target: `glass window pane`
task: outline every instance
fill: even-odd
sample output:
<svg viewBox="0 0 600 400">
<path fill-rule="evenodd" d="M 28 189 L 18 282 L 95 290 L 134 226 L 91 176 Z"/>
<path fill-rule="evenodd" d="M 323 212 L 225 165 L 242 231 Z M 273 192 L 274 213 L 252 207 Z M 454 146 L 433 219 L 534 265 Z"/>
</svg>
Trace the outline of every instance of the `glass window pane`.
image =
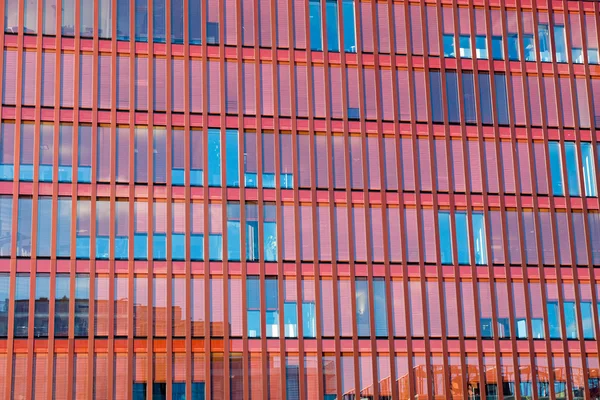
<svg viewBox="0 0 600 400">
<path fill-rule="evenodd" d="M 579 164 L 577 156 L 577 150 L 575 142 L 564 142 L 565 149 L 565 153 L 567 169 L 567 175 L 569 191 L 569 195 L 578 197 L 581 196 L 580 184 L 579 179 Z"/>
<path fill-rule="evenodd" d="M 208 132 L 208 182 L 209 186 L 221 187 L 221 148 L 220 131 L 217 129 L 209 129 Z"/>
<path fill-rule="evenodd" d="M 70 251 L 71 233 L 71 226 L 72 202 L 70 198 L 58 198 L 57 230 L 56 228 L 57 244 L 56 253 L 57 257 L 69 257 L 71 253 Z"/>
<path fill-rule="evenodd" d="M 238 132 L 235 130 L 226 130 L 226 178 L 228 187 L 239 187 L 240 184 L 239 179 L 239 163 L 238 140 Z"/>
<path fill-rule="evenodd" d="M 322 34 L 321 7 L 320 0 L 310 0 L 309 3 L 310 34 L 311 46 L 311 50 L 316 51 L 323 51 L 322 42 Z"/>
<path fill-rule="evenodd" d="M 475 261 L 477 265 L 482 265 L 487 264 L 486 232 L 485 229 L 484 214 L 480 212 L 474 212 L 472 216 L 473 222 L 473 236 L 475 256 Z"/>
<path fill-rule="evenodd" d="M 552 191 L 555 196 L 564 196 L 565 194 L 564 186 L 563 181 L 563 176 L 562 159 L 560 149 L 560 144 L 557 142 L 549 142 L 548 145 L 549 151 L 550 165 L 552 185 Z"/>
</svg>

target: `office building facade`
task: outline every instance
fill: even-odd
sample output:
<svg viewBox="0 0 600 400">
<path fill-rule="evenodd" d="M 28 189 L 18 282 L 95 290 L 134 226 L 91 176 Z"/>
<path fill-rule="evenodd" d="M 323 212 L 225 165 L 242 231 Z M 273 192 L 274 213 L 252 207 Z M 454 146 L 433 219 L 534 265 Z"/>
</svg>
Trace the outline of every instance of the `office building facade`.
<svg viewBox="0 0 600 400">
<path fill-rule="evenodd" d="M 600 209 L 598 194 L 600 106 L 599 2 L 566 0 L 5 0 L 0 8 L 0 75 L 0 399 L 369 399 L 600 399 Z"/>
</svg>

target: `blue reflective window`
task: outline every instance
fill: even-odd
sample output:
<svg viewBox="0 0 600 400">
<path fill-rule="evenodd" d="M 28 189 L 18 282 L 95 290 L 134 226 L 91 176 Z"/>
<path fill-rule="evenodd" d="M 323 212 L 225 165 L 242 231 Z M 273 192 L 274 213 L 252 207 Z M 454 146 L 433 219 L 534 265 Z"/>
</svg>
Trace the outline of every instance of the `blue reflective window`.
<svg viewBox="0 0 600 400">
<path fill-rule="evenodd" d="M 564 311 L 566 334 L 567 339 L 578 339 L 578 331 L 577 316 L 576 307 L 574 302 L 565 301 L 563 309 Z"/>
<path fill-rule="evenodd" d="M 493 36 L 492 39 L 492 58 L 495 60 L 504 60 L 503 40 L 502 36 Z"/>
<path fill-rule="evenodd" d="M 321 14 L 321 6 L 319 0 L 310 0 L 309 3 L 310 33 L 311 50 L 316 51 L 323 51 L 322 37 Z"/>
<path fill-rule="evenodd" d="M 261 297 L 260 294 L 260 282 L 258 277 L 248 277 L 246 283 L 247 305 L 247 315 L 248 337 L 253 338 L 258 338 L 261 334 L 261 324 L 260 301 Z"/>
<path fill-rule="evenodd" d="M 166 235 L 161 233 L 153 233 L 153 258 L 157 260 L 166 260 Z"/>
<path fill-rule="evenodd" d="M 519 39 L 518 35 L 516 34 L 510 34 L 507 36 L 508 56 L 509 60 L 513 61 L 517 61 L 520 60 Z"/>
<path fill-rule="evenodd" d="M 470 263 L 469 245 L 470 242 L 469 237 L 469 232 L 467 220 L 467 216 L 466 212 L 455 212 L 456 238 L 458 258 L 458 263 L 461 265 L 465 265 Z"/>
<path fill-rule="evenodd" d="M 487 44 L 487 39 L 485 35 L 480 35 L 482 36 L 476 36 L 475 38 L 476 52 L 476 57 L 479 59 L 487 59 L 488 57 Z"/>
<path fill-rule="evenodd" d="M 347 52 L 354 53 L 357 51 L 356 46 L 356 32 L 355 13 L 354 0 L 342 0 L 342 13 L 344 33 L 344 50 Z"/>
<path fill-rule="evenodd" d="M 155 400 L 166 400 L 166 383 L 162 382 L 154 382 L 152 386 L 152 399 Z"/>
<path fill-rule="evenodd" d="M 191 260 L 199 261 L 204 259 L 203 253 L 204 245 L 203 243 L 204 239 L 204 234 L 190 234 L 190 254 Z"/>
<path fill-rule="evenodd" d="M 184 0 L 170 0 L 171 4 L 171 37 L 172 43 L 182 44 L 184 41 Z M 190 5 L 192 2 L 190 0 Z"/>
<path fill-rule="evenodd" d="M 594 330 L 594 319 L 592 306 L 592 302 L 581 302 L 580 309 L 581 307 L 581 317 L 583 332 L 584 339 L 595 339 Z"/>
<path fill-rule="evenodd" d="M 316 306 L 314 302 L 303 302 L 302 307 L 303 329 L 303 337 L 316 337 Z"/>
<path fill-rule="evenodd" d="M 597 197 L 597 187 L 593 151 L 593 147 L 591 143 L 585 142 L 580 143 L 581 151 L 582 165 L 585 195 L 589 197 Z"/>
<path fill-rule="evenodd" d="M 456 56 L 455 43 L 454 36 L 453 34 L 444 34 L 443 37 L 443 43 L 444 57 L 453 58 L 457 57 Z"/>
<path fill-rule="evenodd" d="M 524 56 L 526 61 L 536 61 L 536 50 L 535 45 L 534 36 L 530 34 L 523 35 Z"/>
<path fill-rule="evenodd" d="M 209 129 L 208 132 L 208 186 L 219 187 L 221 186 L 221 148 L 220 131 L 217 129 Z"/>
<path fill-rule="evenodd" d="M 553 195 L 558 196 L 564 196 L 565 192 L 563 178 L 562 159 L 560 149 L 560 144 L 557 142 L 549 142 L 548 144 L 550 165 L 551 174 L 552 188 Z"/>
<path fill-rule="evenodd" d="M 338 15 L 338 9 L 337 0 L 326 0 L 326 19 L 327 39 L 328 51 L 339 52 L 340 50 L 339 38 Z"/>
<path fill-rule="evenodd" d="M 139 260 L 146 260 L 148 252 L 148 235 L 145 233 L 134 233 L 134 259 Z"/>
<path fill-rule="evenodd" d="M 559 63 L 564 63 L 568 62 L 566 46 L 566 38 L 565 29 L 564 25 L 554 25 L 554 31 L 555 49 L 556 61 Z"/>
<path fill-rule="evenodd" d="M 363 337 L 370 337 L 370 308 L 368 282 L 366 279 L 356 279 L 355 284 L 356 308 L 356 313 L 357 335 Z"/>
<path fill-rule="evenodd" d="M 373 283 L 374 311 L 375 333 L 377 337 L 388 337 L 387 309 L 386 283 L 384 278 L 374 278 Z"/>
<path fill-rule="evenodd" d="M 129 7 L 130 3 L 129 1 L 117 1 L 117 14 L 116 12 L 117 20 L 117 39 L 120 40 L 129 41 L 130 37 L 130 29 L 129 25 L 130 19 L 130 11 Z"/>
<path fill-rule="evenodd" d="M 115 206 L 116 210 L 115 225 L 115 240 L 114 255 L 115 259 L 128 259 L 129 255 L 128 227 L 129 215 L 129 202 L 118 201 Z"/>
<path fill-rule="evenodd" d="M 24 337 L 28 336 L 29 310 L 30 286 L 30 278 L 29 274 L 16 274 L 16 284 L 14 306 L 14 337 Z"/>
<path fill-rule="evenodd" d="M 258 210 L 256 204 L 246 204 L 246 257 L 248 261 L 254 261 L 258 260 L 259 254 L 259 241 L 258 218 Z"/>
<path fill-rule="evenodd" d="M 551 49 L 550 41 L 549 26 L 546 24 L 538 24 L 538 37 L 540 49 L 539 48 L 540 57 L 541 62 L 552 62 Z"/>
<path fill-rule="evenodd" d="M 135 0 L 135 41 L 140 42 L 147 42 L 148 38 L 148 17 L 147 2 L 152 0 Z"/>
<path fill-rule="evenodd" d="M 51 252 L 52 228 L 52 198 L 45 196 L 38 198 L 37 244 L 37 248 L 36 252 L 38 257 L 49 257 Z"/>
<path fill-rule="evenodd" d="M 190 44 L 198 45 L 201 44 L 201 34 L 202 30 L 201 13 L 201 4 L 202 0 L 189 0 L 188 4 L 189 34 L 189 40 Z"/>
<path fill-rule="evenodd" d="M 185 260 L 185 234 L 175 234 L 175 232 L 172 236 L 172 260 Z"/>
<path fill-rule="evenodd" d="M 228 236 L 227 240 L 228 248 L 228 260 L 239 261 L 241 258 L 241 240 L 240 205 L 239 203 L 230 203 L 227 207 L 227 230 Z"/>
<path fill-rule="evenodd" d="M 569 191 L 569 195 L 572 196 L 577 197 L 581 196 L 580 184 L 579 179 L 579 172 L 576 143 L 572 142 L 564 142 L 565 149 L 565 153 L 567 170 L 566 172 L 568 184 Z"/>
<path fill-rule="evenodd" d="M 239 172 L 239 162 L 238 139 L 238 132 L 235 130 L 226 130 L 226 179 L 228 187 L 240 187 Z"/>
<path fill-rule="evenodd" d="M 275 338 L 279 337 L 279 326 L 278 281 L 276 277 L 272 279 L 265 279 L 265 286 L 266 308 L 265 314 L 266 334 L 266 338 Z"/>
<path fill-rule="evenodd" d="M 39 138 L 40 142 L 39 157 L 38 178 L 40 182 L 52 182 L 53 169 L 54 137 L 54 125 L 42 124 L 39 128 Z M 31 146 L 31 143 L 26 143 L 27 146 Z"/>
<path fill-rule="evenodd" d="M 461 58 L 472 58 L 471 42 L 470 37 L 469 35 L 461 35 L 460 37 L 459 35 L 460 54 Z"/>
<path fill-rule="evenodd" d="M 297 303 L 292 301 L 286 301 L 284 304 L 284 332 L 286 337 L 294 338 L 298 336 L 297 307 Z"/>
<path fill-rule="evenodd" d="M 544 330 L 544 322 L 542 318 L 532 318 L 532 334 L 533 338 L 538 339 L 543 339 L 545 335 Z"/>
<path fill-rule="evenodd" d="M 485 229 L 484 214 L 480 212 L 475 212 L 472 214 L 473 236 L 473 240 L 475 257 L 475 261 L 477 265 L 483 265 L 487 264 L 487 259 L 486 236 Z"/>
<path fill-rule="evenodd" d="M 99 37 L 103 38 L 108 39 L 112 38 L 112 0 L 99 0 L 98 9 L 98 33 Z"/>
<path fill-rule="evenodd" d="M 548 323 L 550 334 L 550 339 L 560 339 L 561 337 L 558 303 L 554 301 L 548 301 L 547 304 L 548 319 Z"/>
<path fill-rule="evenodd" d="M 133 397 L 133 400 L 145 400 L 147 396 L 147 388 L 146 390 L 147 384 L 145 383 L 139 383 L 135 382 L 137 383 L 133 383 L 132 393 Z"/>
<path fill-rule="evenodd" d="M 450 215 L 449 211 L 440 211 L 438 214 L 439 236 L 440 250 L 440 259 L 441 263 L 447 265 L 452 264 L 452 235 Z"/>
<path fill-rule="evenodd" d="M 167 0 L 153 0 L 153 41 L 157 43 L 165 43 L 166 39 L 166 21 L 165 14 L 166 16 L 165 1 Z"/>
</svg>

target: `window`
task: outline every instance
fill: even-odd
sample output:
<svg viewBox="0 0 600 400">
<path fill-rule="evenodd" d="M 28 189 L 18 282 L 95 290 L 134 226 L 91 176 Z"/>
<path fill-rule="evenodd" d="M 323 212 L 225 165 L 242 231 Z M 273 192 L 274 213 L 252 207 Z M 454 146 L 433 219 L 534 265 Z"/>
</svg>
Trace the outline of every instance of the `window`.
<svg viewBox="0 0 600 400">
<path fill-rule="evenodd" d="M 558 196 L 565 196 L 565 190 L 563 180 L 562 155 L 561 157 L 560 144 L 557 142 L 549 142 L 548 147 L 550 163 L 550 167 L 552 184 L 552 191 L 553 195 Z"/>
<path fill-rule="evenodd" d="M 241 237 L 240 206 L 239 202 L 230 202 L 227 206 L 227 243 L 228 247 L 227 252 L 228 260 L 235 261 L 239 261 L 241 258 L 240 248 L 241 244 Z"/>
<path fill-rule="evenodd" d="M 167 211 L 165 202 L 153 202 L 153 234 L 152 239 L 153 245 L 152 249 L 153 253 L 153 259 L 158 260 L 165 260 L 167 256 L 167 242 L 166 238 L 167 224 Z"/>
<path fill-rule="evenodd" d="M 129 34 L 129 20 L 130 22 L 129 13 L 129 2 L 125 1 L 118 1 L 117 4 L 116 17 L 117 15 L 117 39 L 120 40 L 128 41 L 130 37 Z"/>
<path fill-rule="evenodd" d="M 261 315 L 260 308 L 260 302 L 261 298 L 260 293 L 260 281 L 258 277 L 248 276 L 246 283 L 247 307 L 247 315 L 248 337 L 251 338 L 258 338 L 261 334 L 261 324 L 260 319 Z"/>
<path fill-rule="evenodd" d="M 18 203 L 18 227 L 16 241 L 17 239 L 17 257 L 31 257 L 31 245 L 32 223 L 32 198 L 19 198 Z"/>
<path fill-rule="evenodd" d="M 321 7 L 320 0 L 309 0 L 309 9 L 310 31 L 311 50 L 316 51 L 322 51 L 323 49 L 322 41 L 321 12 Z"/>
<path fill-rule="evenodd" d="M 564 14 L 555 14 L 554 17 L 555 21 L 554 30 L 555 50 L 556 60 L 559 63 L 564 63 L 568 62 L 566 44 L 566 36 L 564 22 Z M 560 18 L 562 24 L 556 24 Z"/>
<path fill-rule="evenodd" d="M 285 337 L 293 338 L 298 337 L 298 322 L 296 286 L 296 280 L 293 278 L 284 280 L 284 333 Z"/>
<path fill-rule="evenodd" d="M 386 282 L 384 278 L 373 278 L 374 311 L 375 333 L 377 337 L 388 337 L 387 309 L 387 301 Z"/>
<path fill-rule="evenodd" d="M 488 59 L 487 43 L 487 39 L 485 35 L 478 35 L 475 37 L 476 53 L 476 57 L 479 59 Z M 495 50 L 494 47 L 494 42 L 492 38 L 492 41 L 493 51 Z M 500 36 L 500 47 L 501 45 L 501 38 Z"/>
<path fill-rule="evenodd" d="M 77 203 L 76 238 L 76 257 L 79 259 L 90 259 L 90 236 L 91 226 L 90 213 L 91 209 L 90 200 L 78 200 Z"/>
<path fill-rule="evenodd" d="M 73 129 L 73 125 L 60 124 L 59 129 L 59 144 L 58 167 L 58 182 L 72 182 L 72 151 Z M 0 179 L 2 179 L 1 162 L 0 163 Z M 0 158 L 1 156 L 1 150 L 0 152 Z"/>
<path fill-rule="evenodd" d="M 154 127 L 153 132 L 153 182 L 156 184 L 166 184 L 167 165 L 166 162 L 167 158 L 166 129 L 163 127 Z"/>
<path fill-rule="evenodd" d="M 469 238 L 469 233 L 467 221 L 467 216 L 466 212 L 462 211 L 458 211 L 455 213 L 456 235 L 456 239 L 458 258 L 458 263 L 461 265 L 465 265 L 470 263 Z"/>
<path fill-rule="evenodd" d="M 303 337 L 312 338 L 316 337 L 316 314 L 315 291 L 315 281 L 307 279 L 302 279 L 302 310 L 303 332 Z"/>
<path fill-rule="evenodd" d="M 40 196 L 38 200 L 37 236 L 37 248 L 36 252 L 38 257 L 50 257 L 52 236 L 52 197 L 46 196 Z"/>
<path fill-rule="evenodd" d="M 194 130 L 190 130 L 190 186 L 203 186 L 203 136 L 202 131 Z"/>
<path fill-rule="evenodd" d="M 267 338 L 275 338 L 279 337 L 279 317 L 278 282 L 277 278 L 269 278 L 265 280 L 266 313 L 265 311 L 266 335 Z"/>
<path fill-rule="evenodd" d="M 356 323 L 357 335 L 360 337 L 370 337 L 370 309 L 369 292 L 368 288 L 369 284 L 366 279 L 359 279 L 357 278 L 355 282 L 356 311 Z"/>
<path fill-rule="evenodd" d="M 134 132 L 135 138 L 135 146 L 134 155 L 135 157 L 134 168 L 135 183 L 148 183 L 148 132 L 147 127 L 136 127 Z"/>
<path fill-rule="evenodd" d="M 171 256 L 173 260 L 185 260 L 186 253 L 185 240 L 185 223 L 186 219 L 185 210 L 185 203 L 181 202 L 175 202 L 171 204 L 172 210 L 172 226 L 171 249 Z"/>
<path fill-rule="evenodd" d="M 212 261 L 220 261 L 223 257 L 223 241 L 222 204 L 218 203 L 211 203 L 209 206 L 209 259 Z"/>
<path fill-rule="evenodd" d="M 140 42 L 148 42 L 148 17 L 147 2 L 153 0 L 135 0 L 135 37 L 135 41 Z"/>
<path fill-rule="evenodd" d="M 345 52 L 355 53 L 357 51 L 356 46 L 356 38 L 355 15 L 355 9 L 354 0 L 342 0 L 342 13 L 344 33 L 344 48 Z"/>
<path fill-rule="evenodd" d="M 466 35 L 460 35 L 459 37 L 460 53 L 461 58 L 472 58 L 471 43 L 470 36 Z"/>
<path fill-rule="evenodd" d="M 279 154 L 280 160 L 280 187 L 283 189 L 293 189 L 294 185 L 293 174 L 293 136 L 290 134 L 279 134 L 280 146 L 280 150 Z"/>
<path fill-rule="evenodd" d="M 219 187 L 221 186 L 221 148 L 220 131 L 217 129 L 209 129 L 208 132 L 208 186 Z"/>
<path fill-rule="evenodd" d="M 498 124 L 503 125 L 509 125 L 508 101 L 508 97 L 506 85 L 506 75 L 502 73 L 495 73 L 494 78 L 496 101 L 496 112 Z"/>
<path fill-rule="evenodd" d="M 189 43 L 192 44 L 197 45 L 201 44 L 202 21 L 201 16 L 201 8 L 202 0 L 193 0 L 188 3 L 188 8 Z"/>
<path fill-rule="evenodd" d="M 237 130 L 226 130 L 226 179 L 228 187 L 240 187 L 239 176 L 239 163 L 238 140 L 238 134 Z"/>
<path fill-rule="evenodd" d="M 129 245 L 128 236 L 129 210 L 129 203 L 126 201 L 117 201 L 115 205 L 115 235 L 114 256 L 115 259 L 128 259 L 128 243 Z"/>
<path fill-rule="evenodd" d="M 14 304 L 14 337 L 28 337 L 29 310 L 30 286 L 30 278 L 29 274 L 23 274 L 21 273 L 16 275 L 15 295 Z"/>
<path fill-rule="evenodd" d="M 246 259 L 249 261 L 257 261 L 259 256 L 259 242 L 258 219 L 258 205 L 250 203 L 246 203 L 245 207 L 246 221 Z"/>
<path fill-rule="evenodd" d="M 33 166 L 34 162 L 34 146 L 37 141 L 34 141 L 35 133 L 33 124 L 21 124 L 21 144 L 20 155 L 19 178 L 22 181 L 33 181 L 34 170 Z"/>
<path fill-rule="evenodd" d="M 197 202 L 192 202 L 190 205 L 190 214 L 189 218 L 190 222 L 190 258 L 195 261 L 204 259 L 204 208 L 203 203 Z"/>
<path fill-rule="evenodd" d="M 449 211 L 439 211 L 438 216 L 438 221 L 440 249 L 440 260 L 442 264 L 447 265 L 452 264 L 453 257 L 452 248 L 452 237 L 453 237 L 451 228 L 450 213 Z"/>
<path fill-rule="evenodd" d="M 337 0 L 326 0 L 326 20 L 327 38 L 328 50 L 334 52 L 339 52 L 340 50 L 339 38 L 338 15 L 338 4 Z M 312 18 L 312 11 L 311 13 L 311 20 Z M 311 34 L 312 36 L 312 29 Z M 312 19 L 311 22 L 312 25 Z"/>
<path fill-rule="evenodd" d="M 508 56 L 510 61 L 519 61 L 520 59 L 519 39 L 518 34 L 514 33 L 509 33 L 507 37 L 508 52 Z"/>
<path fill-rule="evenodd" d="M 484 124 L 493 124 L 492 101 L 491 90 L 490 75 L 487 73 L 481 72 L 478 74 L 479 92 L 479 96 L 481 111 L 481 122 Z"/>
<path fill-rule="evenodd" d="M 0 126 L 0 180 L 13 180 L 14 172 L 14 135 L 15 125 L 11 123 L 2 123 Z"/>
<path fill-rule="evenodd" d="M 54 133 L 54 126 L 47 124 L 40 124 L 39 131 L 40 142 L 38 176 L 39 182 L 52 182 L 53 173 Z M 27 143 L 23 145 L 31 147 L 31 143 Z"/>
<path fill-rule="evenodd" d="M 5 257 L 10 256 L 11 252 L 12 232 L 12 220 L 13 210 L 12 206 L 13 198 L 12 196 L 8 196 L 2 195 L 0 198 L 0 257 Z"/>
<path fill-rule="evenodd" d="M 70 278 L 69 274 L 56 274 L 55 292 L 54 331 L 55 337 L 65 337 L 68 335 L 69 323 L 69 308 L 70 286 Z"/>
<path fill-rule="evenodd" d="M 458 90 L 458 80 L 457 75 L 455 71 L 447 71 L 446 74 L 447 109 L 448 117 L 448 121 L 451 123 L 460 123 L 460 104 Z M 440 94 L 440 101 L 442 100 L 442 96 Z"/>
<path fill-rule="evenodd" d="M 577 154 L 577 150 L 576 143 L 572 142 L 564 142 L 565 150 L 565 155 L 566 159 L 567 171 L 566 171 L 570 196 L 578 197 L 581 196 L 580 184 L 579 179 L 579 164 Z"/>
<path fill-rule="evenodd" d="M 165 43 L 166 39 L 166 35 L 165 4 L 165 0 L 153 0 L 153 41 L 157 43 Z"/>
<path fill-rule="evenodd" d="M 263 133 L 262 136 L 262 170 L 263 188 L 275 188 L 275 135 L 270 132 L 268 133 Z"/>
<path fill-rule="evenodd" d="M 580 306 L 581 312 L 580 310 L 582 325 L 584 339 L 595 339 L 594 330 L 594 312 L 592 307 L 592 303 L 589 301 L 581 301 Z"/>
<path fill-rule="evenodd" d="M 443 37 L 443 41 L 444 57 L 451 58 L 456 58 L 455 43 L 454 34 L 444 34 Z"/>
<path fill-rule="evenodd" d="M 148 255 L 148 204 L 143 201 L 135 201 L 134 206 L 134 259 L 139 260 L 146 260 Z"/>
<path fill-rule="evenodd" d="M 585 195 L 589 197 L 597 197 L 597 190 L 595 170 L 593 151 L 593 147 L 591 143 L 585 142 L 580 143 L 581 151 L 582 165 Z"/>
<path fill-rule="evenodd" d="M 473 235 L 474 251 L 475 257 L 475 261 L 477 265 L 483 265 L 487 264 L 487 253 L 486 236 L 484 216 L 483 212 L 473 212 L 472 217 Z"/>
<path fill-rule="evenodd" d="M 43 274 L 38 273 L 36 276 L 35 295 L 34 316 L 34 337 L 48 337 L 48 332 L 49 307 L 50 293 L 50 278 L 49 274 L 41 273 Z"/>
<path fill-rule="evenodd" d="M 565 317 L 565 321 L 566 335 L 568 339 L 578 339 L 578 327 L 577 316 L 576 305 L 574 301 L 564 301 L 564 305 L 563 309 Z"/>
<path fill-rule="evenodd" d="M 538 37 L 540 49 L 539 48 L 540 60 L 543 62 L 552 62 L 551 49 L 550 36 L 549 31 L 549 27 L 548 23 L 542 23 L 542 21 L 548 19 L 548 15 L 545 13 L 539 13 L 538 17 L 540 22 L 538 25 Z M 563 37 L 564 39 L 564 32 Z"/>
<path fill-rule="evenodd" d="M 585 14 L 585 29 L 587 40 L 587 47 L 588 63 L 597 65 L 600 61 L 598 49 L 597 28 L 596 26 L 595 15 L 591 14 Z"/>
<path fill-rule="evenodd" d="M 89 289 L 90 279 L 88 275 L 78 274 L 75 278 L 75 301 L 74 334 L 76 336 L 88 336 L 89 306 Z"/>
<path fill-rule="evenodd" d="M 277 210 L 275 204 L 265 204 L 263 212 L 264 218 L 263 232 L 264 248 L 264 253 L 265 261 L 277 261 L 277 235 L 276 218 Z"/>
<path fill-rule="evenodd" d="M 5 32 L 14 33 L 18 33 L 19 13 L 19 2 L 16 0 L 9 0 L 5 2 L 4 10 L 5 12 L 4 22 L 5 26 Z"/>
</svg>

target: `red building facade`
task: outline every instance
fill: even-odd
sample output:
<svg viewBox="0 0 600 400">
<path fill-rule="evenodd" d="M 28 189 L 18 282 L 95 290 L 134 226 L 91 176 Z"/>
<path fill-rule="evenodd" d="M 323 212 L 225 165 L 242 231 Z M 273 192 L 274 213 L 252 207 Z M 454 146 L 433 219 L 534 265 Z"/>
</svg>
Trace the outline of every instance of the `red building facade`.
<svg viewBox="0 0 600 400">
<path fill-rule="evenodd" d="M 6 0 L 0 10 L 1 125 L 0 134 L 0 397 L 10 399 L 407 399 L 411 398 L 494 399 L 599 398 L 600 208 L 597 187 L 600 115 L 599 3 L 590 1 L 544 0 L 437 1 L 279 0 Z"/>
</svg>

